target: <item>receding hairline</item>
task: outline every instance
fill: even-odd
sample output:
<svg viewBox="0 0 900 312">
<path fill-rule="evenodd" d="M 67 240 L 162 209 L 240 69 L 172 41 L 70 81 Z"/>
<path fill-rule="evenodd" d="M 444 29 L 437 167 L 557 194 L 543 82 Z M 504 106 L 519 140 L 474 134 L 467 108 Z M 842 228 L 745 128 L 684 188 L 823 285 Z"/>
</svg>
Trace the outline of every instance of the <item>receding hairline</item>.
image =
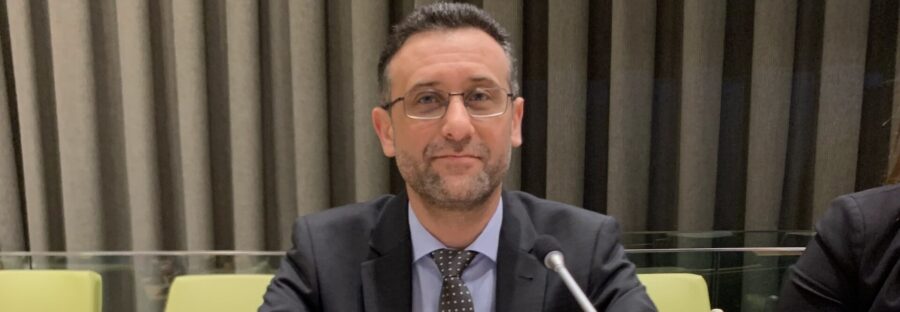
<svg viewBox="0 0 900 312">
<path fill-rule="evenodd" d="M 470 25 L 465 25 L 457 27 L 449 27 L 441 26 L 419 31 L 412 34 L 407 37 L 390 57 L 386 61 L 381 77 L 384 85 L 380 88 L 385 100 L 389 100 L 392 80 L 390 75 L 393 62 L 396 57 L 408 44 L 410 40 L 422 34 L 435 33 L 448 33 L 469 30 L 475 30 L 488 37 L 499 48 L 506 60 L 506 84 L 509 92 L 516 92 L 513 80 L 515 60 L 511 50 L 506 47 L 489 33 L 478 27 Z M 479 76 L 477 80 L 483 80 L 487 78 Z"/>
</svg>

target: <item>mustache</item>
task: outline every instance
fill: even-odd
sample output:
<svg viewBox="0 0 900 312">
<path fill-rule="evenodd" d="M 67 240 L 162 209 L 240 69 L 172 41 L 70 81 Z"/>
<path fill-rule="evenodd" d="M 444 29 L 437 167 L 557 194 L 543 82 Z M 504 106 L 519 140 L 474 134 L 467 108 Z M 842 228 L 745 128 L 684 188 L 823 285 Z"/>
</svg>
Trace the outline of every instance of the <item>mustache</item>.
<svg viewBox="0 0 900 312">
<path fill-rule="evenodd" d="M 489 156 L 489 149 L 484 144 L 478 143 L 472 143 L 471 137 L 460 140 L 443 140 L 439 142 L 432 142 L 427 145 L 424 151 L 424 156 L 428 159 L 439 155 L 451 153 L 456 154 L 470 154 L 482 158 Z"/>
</svg>

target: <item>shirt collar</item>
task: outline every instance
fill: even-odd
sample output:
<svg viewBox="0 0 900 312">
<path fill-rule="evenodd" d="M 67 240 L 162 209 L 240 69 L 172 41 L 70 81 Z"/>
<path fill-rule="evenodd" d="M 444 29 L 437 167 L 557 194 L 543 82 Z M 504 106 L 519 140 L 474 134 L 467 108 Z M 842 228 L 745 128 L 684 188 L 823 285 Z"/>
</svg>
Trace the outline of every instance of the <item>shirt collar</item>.
<svg viewBox="0 0 900 312">
<path fill-rule="evenodd" d="M 500 229 L 502 224 L 503 206 L 503 200 L 501 198 L 496 209 L 488 223 L 476 239 L 465 249 L 477 252 L 487 257 L 492 261 L 496 263 L 499 240 Z M 413 255 L 413 263 L 424 257 L 429 255 L 432 251 L 439 249 L 448 248 L 428 232 L 420 222 L 412 209 L 408 205 L 408 219 L 412 243 Z"/>
</svg>

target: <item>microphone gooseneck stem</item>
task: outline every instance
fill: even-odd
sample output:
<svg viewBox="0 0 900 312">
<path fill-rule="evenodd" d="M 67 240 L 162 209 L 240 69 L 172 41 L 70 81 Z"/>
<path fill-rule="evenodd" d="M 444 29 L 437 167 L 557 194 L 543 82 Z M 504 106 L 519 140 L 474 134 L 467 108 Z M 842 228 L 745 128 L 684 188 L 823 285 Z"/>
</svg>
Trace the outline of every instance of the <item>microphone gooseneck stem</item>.
<svg viewBox="0 0 900 312">
<path fill-rule="evenodd" d="M 561 252 L 555 250 L 546 255 L 543 263 L 550 269 L 557 272 L 563 281 L 569 289 L 569 292 L 575 297 L 575 301 L 581 306 L 581 310 L 587 312 L 598 312 L 584 294 L 581 288 L 566 268 L 566 263 Z"/>
<path fill-rule="evenodd" d="M 534 246 L 534 250 L 539 259 L 543 259 L 545 267 L 557 273 L 562 279 L 564 283 L 583 311 L 588 312 L 596 312 L 596 310 L 586 296 L 569 272 L 566 268 L 564 259 L 559 242 L 550 235 L 541 235 L 535 241 Z"/>
<path fill-rule="evenodd" d="M 576 300 L 581 307 L 583 311 L 588 312 L 596 312 L 596 311 L 583 292 L 572 277 L 571 275 L 565 267 L 559 267 L 557 271 L 566 285 L 574 296 Z"/>
</svg>

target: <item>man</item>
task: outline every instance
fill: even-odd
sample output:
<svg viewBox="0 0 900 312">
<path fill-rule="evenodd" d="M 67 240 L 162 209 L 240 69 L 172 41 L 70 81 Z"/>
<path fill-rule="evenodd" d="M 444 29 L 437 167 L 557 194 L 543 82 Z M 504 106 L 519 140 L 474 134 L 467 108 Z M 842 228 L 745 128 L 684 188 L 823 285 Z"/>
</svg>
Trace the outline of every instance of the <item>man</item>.
<svg viewBox="0 0 900 312">
<path fill-rule="evenodd" d="M 517 97 L 510 43 L 504 30 L 485 13 L 472 5 L 440 3 L 419 8 L 393 29 L 379 65 L 379 78 L 384 94 L 384 104 L 372 110 L 374 128 L 386 156 L 394 157 L 406 184 L 405 193 L 338 208 L 301 218 L 294 225 L 293 246 L 266 293 L 262 311 L 579 311 L 574 298 L 555 273 L 548 271 L 532 250 L 536 237 L 547 234 L 559 240 L 570 270 L 593 304 L 601 311 L 655 311 L 617 239 L 618 226 L 613 219 L 587 210 L 536 198 L 526 193 L 502 191 L 501 183 L 507 171 L 512 147 L 520 146 L 524 99 Z"/>
</svg>

